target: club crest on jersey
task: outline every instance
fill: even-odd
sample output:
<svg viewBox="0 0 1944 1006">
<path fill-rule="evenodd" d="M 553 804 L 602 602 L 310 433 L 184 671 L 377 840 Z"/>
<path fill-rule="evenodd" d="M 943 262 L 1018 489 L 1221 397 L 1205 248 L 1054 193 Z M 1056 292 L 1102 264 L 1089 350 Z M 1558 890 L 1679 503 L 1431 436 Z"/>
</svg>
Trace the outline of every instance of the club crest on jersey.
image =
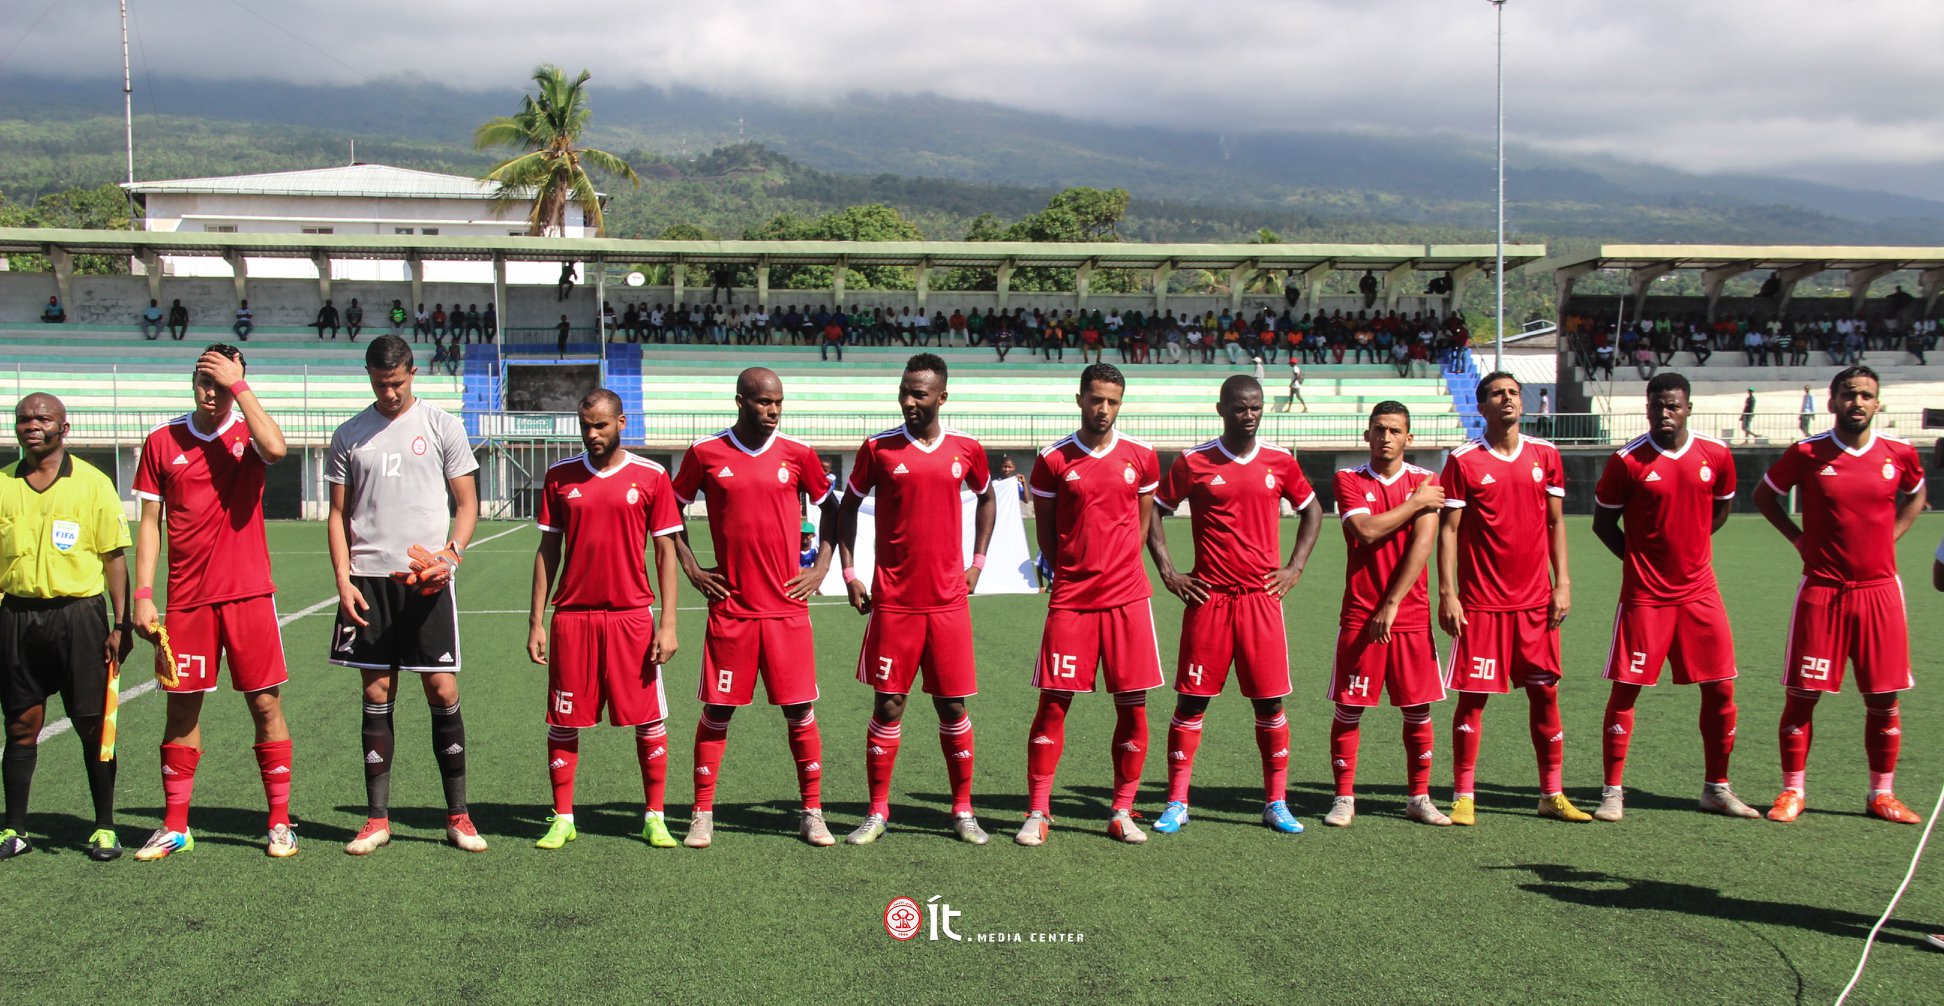
<svg viewBox="0 0 1944 1006">
<path fill-rule="evenodd" d="M 1896 476 L 1895 465 L 1890 461 L 1886 460 L 1881 470 L 1882 476 L 1886 481 L 1893 480 Z"/>
<path fill-rule="evenodd" d="M 69 551 L 78 544 L 80 535 L 80 526 L 77 522 L 68 520 L 54 520 L 50 528 L 50 538 L 51 542 L 57 550 L 64 553 Z"/>
<path fill-rule="evenodd" d="M 230 451 L 234 459 L 240 460 L 244 456 L 245 446 L 243 442 L 238 441 L 232 444 Z"/>
<path fill-rule="evenodd" d="M 1536 464 L 1531 468 L 1531 474 L 1532 480 L 1536 483 L 1542 481 L 1544 477 L 1543 472 L 1540 466 Z"/>
<path fill-rule="evenodd" d="M 1275 478 L 1273 473 L 1265 473 L 1264 479 L 1264 483 L 1267 488 L 1274 489 L 1276 485 Z"/>
<path fill-rule="evenodd" d="M 626 500 L 629 505 L 635 505 L 639 503 L 641 497 L 640 490 L 636 486 L 631 486 L 627 492 L 626 496 Z"/>
<path fill-rule="evenodd" d="M 411 445 L 411 449 L 414 455 L 422 456 L 426 453 L 428 446 L 424 437 L 420 436 L 414 438 Z"/>
<path fill-rule="evenodd" d="M 951 467 L 951 472 L 953 479 L 957 480 L 963 478 L 964 470 L 962 462 L 958 459 L 954 457 Z"/>
<path fill-rule="evenodd" d="M 1705 463 L 1700 466 L 1698 474 L 1701 481 L 1707 483 L 1711 481 L 1713 473 L 1711 467 Z"/>
<path fill-rule="evenodd" d="M 787 484 L 790 478 L 788 469 L 784 466 L 779 466 L 776 472 L 777 482 Z"/>
<path fill-rule="evenodd" d="M 1126 484 L 1133 485 L 1136 480 L 1136 475 L 1132 463 L 1127 463 L 1123 470 L 1123 479 Z"/>
</svg>

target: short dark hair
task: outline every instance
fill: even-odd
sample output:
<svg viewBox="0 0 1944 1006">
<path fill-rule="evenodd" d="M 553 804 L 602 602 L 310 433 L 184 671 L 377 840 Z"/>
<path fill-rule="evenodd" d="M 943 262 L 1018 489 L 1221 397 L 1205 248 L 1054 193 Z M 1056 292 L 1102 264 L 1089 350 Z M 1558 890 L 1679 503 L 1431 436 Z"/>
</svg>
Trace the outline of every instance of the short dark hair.
<svg viewBox="0 0 1944 1006">
<path fill-rule="evenodd" d="M 937 354 L 931 353 L 920 353 L 914 355 L 907 360 L 904 369 L 904 373 L 923 372 L 929 371 L 937 375 L 941 382 L 948 380 L 948 366 L 945 360 Z"/>
<path fill-rule="evenodd" d="M 237 347 L 222 343 L 213 343 L 205 347 L 203 354 L 216 353 L 235 361 L 247 371 L 247 364 L 242 353 Z"/>
<path fill-rule="evenodd" d="M 1378 417 L 1384 415 L 1399 415 L 1403 417 L 1407 431 L 1410 427 L 1410 413 L 1407 406 L 1397 400 L 1384 400 L 1374 406 L 1370 415 L 1370 420 L 1373 424 Z"/>
<path fill-rule="evenodd" d="M 410 344 L 401 337 L 387 334 L 373 340 L 367 347 L 365 354 L 365 365 L 369 370 L 380 371 L 388 371 L 401 367 L 410 368 L 414 366 L 413 352 Z"/>
<path fill-rule="evenodd" d="M 1226 378 L 1220 386 L 1219 398 L 1224 401 L 1233 393 L 1244 392 L 1252 390 L 1260 394 L 1263 390 L 1260 382 L 1250 374 L 1233 374 Z"/>
<path fill-rule="evenodd" d="M 1083 394 L 1092 383 L 1099 382 L 1110 383 L 1125 388 L 1125 377 L 1115 365 L 1100 362 L 1085 367 L 1080 379 L 1080 390 Z"/>
<path fill-rule="evenodd" d="M 1830 386 L 1830 396 L 1836 395 L 1842 384 L 1848 380 L 1855 378 L 1867 378 L 1880 387 L 1881 381 L 1877 373 L 1867 365 L 1857 364 L 1849 367 L 1837 373 L 1832 380 Z"/>
<path fill-rule="evenodd" d="M 1480 378 L 1475 389 L 1475 398 L 1482 399 L 1487 387 L 1494 382 L 1502 379 L 1512 381 L 1515 387 L 1522 389 L 1522 384 L 1513 374 L 1503 371 L 1493 371 Z"/>
<path fill-rule="evenodd" d="M 1678 372 L 1666 371 L 1657 374 L 1648 381 L 1645 393 L 1649 401 L 1662 392 L 1678 391 L 1691 401 L 1692 395 L 1690 382 Z"/>
<path fill-rule="evenodd" d="M 617 417 L 625 415 L 624 405 L 619 395 L 613 391 L 604 387 L 600 387 L 589 392 L 579 401 L 578 409 L 584 411 L 604 403 L 609 406 Z"/>
</svg>

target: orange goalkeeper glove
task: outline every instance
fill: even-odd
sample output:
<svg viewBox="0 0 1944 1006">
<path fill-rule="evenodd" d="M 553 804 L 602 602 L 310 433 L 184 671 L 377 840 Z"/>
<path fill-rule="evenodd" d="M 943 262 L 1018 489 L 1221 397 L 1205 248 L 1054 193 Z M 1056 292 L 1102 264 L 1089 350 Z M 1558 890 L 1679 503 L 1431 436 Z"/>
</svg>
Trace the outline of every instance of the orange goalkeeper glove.
<svg viewBox="0 0 1944 1006">
<path fill-rule="evenodd" d="M 448 587 L 461 560 L 456 543 L 448 542 L 440 551 L 434 552 L 421 545 L 412 545 L 408 551 L 409 571 L 392 574 L 393 578 L 416 589 L 421 595 L 430 596 Z"/>
</svg>

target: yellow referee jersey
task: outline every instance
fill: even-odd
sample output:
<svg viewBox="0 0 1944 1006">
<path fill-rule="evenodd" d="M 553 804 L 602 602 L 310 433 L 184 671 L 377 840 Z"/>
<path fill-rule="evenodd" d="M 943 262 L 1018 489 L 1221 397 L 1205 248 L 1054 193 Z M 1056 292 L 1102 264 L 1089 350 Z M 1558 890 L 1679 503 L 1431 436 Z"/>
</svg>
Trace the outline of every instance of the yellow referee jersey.
<svg viewBox="0 0 1944 1006">
<path fill-rule="evenodd" d="M 131 546 L 131 538 L 121 500 L 110 479 L 93 465 L 65 454 L 57 479 L 43 492 L 34 491 L 23 476 L 28 467 L 26 458 L 0 469 L 0 594 L 41 598 L 95 596 L 106 590 L 102 554 Z"/>
</svg>

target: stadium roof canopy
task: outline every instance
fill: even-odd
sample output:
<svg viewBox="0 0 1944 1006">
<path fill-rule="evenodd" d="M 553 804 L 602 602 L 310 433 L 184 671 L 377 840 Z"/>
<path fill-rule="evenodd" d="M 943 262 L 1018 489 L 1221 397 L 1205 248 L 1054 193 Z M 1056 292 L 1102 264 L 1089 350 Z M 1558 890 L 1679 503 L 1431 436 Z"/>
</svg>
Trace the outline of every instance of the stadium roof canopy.
<svg viewBox="0 0 1944 1006">
<path fill-rule="evenodd" d="M 497 197 L 502 186 L 471 177 L 407 169 L 385 165 L 361 163 L 337 167 L 241 175 L 125 183 L 119 186 L 140 199 L 152 195 L 236 195 L 320 197 L 432 198 L 490 200 Z"/>
<path fill-rule="evenodd" d="M 1904 246 L 1749 246 L 1727 245 L 1617 245 L 1603 245 L 1592 255 L 1563 256 L 1546 260 L 1536 267 L 1554 273 L 1561 306 L 1568 302 L 1578 277 L 1599 270 L 1626 270 L 1638 310 L 1653 280 L 1676 270 L 1701 270 L 1710 316 L 1726 280 L 1754 271 L 1774 272 L 1779 282 L 1778 309 L 1787 305 L 1797 282 L 1822 272 L 1844 272 L 1853 301 L 1860 303 L 1875 280 L 1899 270 L 1919 270 L 1922 296 L 1928 311 L 1944 288 L 1944 247 Z"/>
</svg>

